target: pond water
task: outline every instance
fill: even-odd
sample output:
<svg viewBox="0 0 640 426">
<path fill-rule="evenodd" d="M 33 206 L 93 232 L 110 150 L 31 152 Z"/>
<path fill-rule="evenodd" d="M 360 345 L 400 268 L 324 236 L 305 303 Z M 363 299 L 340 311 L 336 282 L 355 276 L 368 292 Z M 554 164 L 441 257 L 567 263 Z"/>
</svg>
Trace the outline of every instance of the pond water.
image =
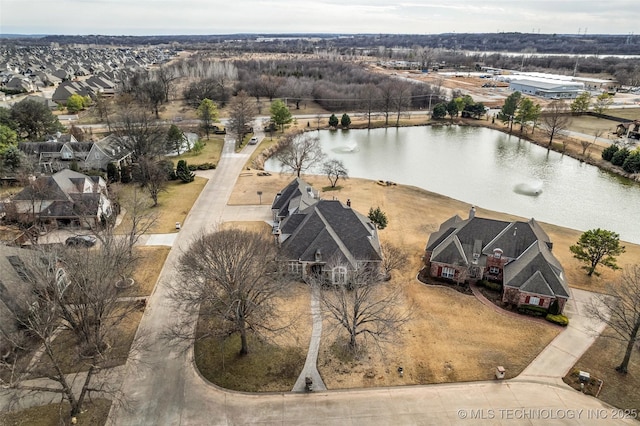
<svg viewBox="0 0 640 426">
<path fill-rule="evenodd" d="M 402 184 L 412 185 L 484 208 L 503 212 L 584 231 L 599 227 L 619 233 L 623 240 L 640 244 L 640 227 L 638 223 L 640 204 L 640 185 L 528 142 L 492 129 L 457 126 L 423 126 L 367 130 L 325 131 L 317 132 L 327 157 L 343 160 L 350 176 L 375 180 L 388 180 Z M 280 164 L 271 158 L 265 165 L 266 170 L 280 171 Z"/>
</svg>

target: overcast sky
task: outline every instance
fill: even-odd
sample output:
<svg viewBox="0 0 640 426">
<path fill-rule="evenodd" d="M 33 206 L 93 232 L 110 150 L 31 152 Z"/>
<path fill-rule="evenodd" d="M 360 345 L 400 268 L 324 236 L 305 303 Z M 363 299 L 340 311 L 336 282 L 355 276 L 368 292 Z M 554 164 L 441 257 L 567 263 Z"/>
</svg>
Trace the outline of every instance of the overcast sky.
<svg viewBox="0 0 640 426">
<path fill-rule="evenodd" d="M 640 19 L 640 0 L 634 0 L 437 0 L 270 0 L 5 0 L 0 0 L 0 33 L 37 34 L 96 34 L 119 35 L 267 33 L 395 33 L 430 34 L 453 32 L 524 32 L 590 34 L 628 34 L 637 32 Z"/>
</svg>

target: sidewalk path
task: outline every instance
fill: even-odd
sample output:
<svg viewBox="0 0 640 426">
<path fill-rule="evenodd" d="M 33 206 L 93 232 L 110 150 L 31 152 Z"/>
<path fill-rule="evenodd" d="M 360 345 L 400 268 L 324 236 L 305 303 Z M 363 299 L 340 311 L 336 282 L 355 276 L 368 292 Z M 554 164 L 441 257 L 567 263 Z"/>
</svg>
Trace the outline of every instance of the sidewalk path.
<svg viewBox="0 0 640 426">
<path fill-rule="evenodd" d="M 192 345 L 184 352 L 168 346 L 160 337 L 161 332 L 182 312 L 173 311 L 169 302 L 167 285 L 174 279 L 174 271 L 178 260 L 193 236 L 218 224 L 223 218 L 225 207 L 237 178 L 253 146 L 246 148 L 242 155 L 233 154 L 233 144 L 227 141 L 218 167 L 191 210 L 166 261 L 155 289 L 149 300 L 135 339 L 146 339 L 151 348 L 142 355 L 133 356 L 125 367 L 122 392 L 132 400 L 129 409 L 113 405 L 107 424 L 120 426 L 133 425 L 245 425 L 249 424 L 280 425 L 384 425 L 508 423 L 533 425 L 553 419 L 554 423 L 571 425 L 594 424 L 592 412 L 607 415 L 607 424 L 636 424 L 632 420 L 618 421 L 611 419 L 612 408 L 599 400 L 584 395 L 565 386 L 521 380 L 483 382 L 300 393 L 248 394 L 223 390 L 205 381 L 194 367 Z M 148 368 L 138 368 L 137 358 L 147 364 Z"/>
<path fill-rule="evenodd" d="M 320 302 L 319 289 L 314 285 L 311 294 L 312 333 L 307 355 L 303 369 L 295 383 L 292 391 L 297 392 L 301 392 L 305 391 L 305 378 L 310 376 L 313 382 L 312 387 L 312 391 L 319 391 L 327 389 L 317 369 L 317 362 L 319 347 L 321 342 L 322 328 L 322 314 L 320 306 Z"/>
<path fill-rule="evenodd" d="M 564 313 L 570 320 L 569 324 L 534 360 L 517 378 L 524 379 L 547 379 L 553 381 L 566 375 L 572 367 L 594 342 L 597 337 L 607 325 L 591 318 L 586 314 L 586 306 L 595 293 L 577 289 L 571 289 L 572 297 L 564 308 Z"/>
</svg>

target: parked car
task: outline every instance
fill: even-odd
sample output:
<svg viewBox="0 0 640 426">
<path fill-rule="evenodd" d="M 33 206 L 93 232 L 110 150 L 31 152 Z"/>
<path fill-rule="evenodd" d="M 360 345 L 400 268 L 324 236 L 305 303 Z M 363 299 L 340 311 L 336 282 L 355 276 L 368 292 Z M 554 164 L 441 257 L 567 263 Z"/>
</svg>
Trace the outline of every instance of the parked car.
<svg viewBox="0 0 640 426">
<path fill-rule="evenodd" d="M 249 140 L 248 144 L 251 145 L 256 145 L 258 143 L 258 139 L 257 137 L 253 137 Z"/>
<path fill-rule="evenodd" d="M 69 237 L 65 241 L 66 246 L 78 246 L 91 247 L 95 245 L 97 240 L 95 236 L 87 235 L 78 235 Z"/>
</svg>

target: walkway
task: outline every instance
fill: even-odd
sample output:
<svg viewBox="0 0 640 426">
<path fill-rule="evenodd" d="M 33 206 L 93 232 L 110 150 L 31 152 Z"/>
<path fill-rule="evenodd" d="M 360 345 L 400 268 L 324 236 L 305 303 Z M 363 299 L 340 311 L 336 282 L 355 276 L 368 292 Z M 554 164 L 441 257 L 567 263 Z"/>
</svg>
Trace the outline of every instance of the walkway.
<svg viewBox="0 0 640 426">
<path fill-rule="evenodd" d="M 593 343 L 597 337 L 604 329 L 606 324 L 593 319 L 587 315 L 586 306 L 595 293 L 577 289 L 571 289 L 572 297 L 564 308 L 564 313 L 570 320 L 569 324 L 534 360 L 517 378 L 522 379 L 540 379 L 554 381 L 565 376 L 579 359 Z"/>
<path fill-rule="evenodd" d="M 479 420 L 517 424 L 534 424 L 553 418 L 556 424 L 592 424 L 594 413 L 609 416 L 608 424 L 633 422 L 612 421 L 610 407 L 601 401 L 581 394 L 564 385 L 559 386 L 554 383 L 536 383 L 529 380 L 515 380 L 337 391 L 319 391 L 308 393 L 247 394 L 223 390 L 205 381 L 193 366 L 193 347 L 179 348 L 170 347 L 161 338 L 162 331 L 183 313 L 173 311 L 169 302 L 168 285 L 174 278 L 174 271 L 180 256 L 195 235 L 211 228 L 223 220 L 226 204 L 238 176 L 253 147 L 247 147 L 241 156 L 233 153 L 233 144 L 227 141 L 218 167 L 190 212 L 168 256 L 155 289 L 149 300 L 135 340 L 148 342 L 148 351 L 132 356 L 126 366 L 122 391 L 131 400 L 128 409 L 114 405 L 111 410 L 108 425 L 231 425 L 260 424 L 298 425 L 307 424 L 339 425 L 360 424 L 378 425 L 451 424 L 463 422 L 474 424 Z M 316 339 L 312 339 L 309 353 L 313 356 Z M 541 354 L 538 365 L 550 356 Z M 319 335 L 317 327 L 312 334 Z M 314 361 L 308 358 L 309 366 Z"/>
<path fill-rule="evenodd" d="M 319 287 L 313 286 L 311 294 L 312 333 L 307 355 L 304 366 L 299 376 L 294 385 L 292 391 L 297 392 L 305 391 L 305 382 L 307 376 L 313 380 L 312 391 L 319 391 L 327 389 L 317 369 L 317 361 L 319 349 L 321 341 L 322 331 L 322 315 L 320 303 Z"/>
</svg>

